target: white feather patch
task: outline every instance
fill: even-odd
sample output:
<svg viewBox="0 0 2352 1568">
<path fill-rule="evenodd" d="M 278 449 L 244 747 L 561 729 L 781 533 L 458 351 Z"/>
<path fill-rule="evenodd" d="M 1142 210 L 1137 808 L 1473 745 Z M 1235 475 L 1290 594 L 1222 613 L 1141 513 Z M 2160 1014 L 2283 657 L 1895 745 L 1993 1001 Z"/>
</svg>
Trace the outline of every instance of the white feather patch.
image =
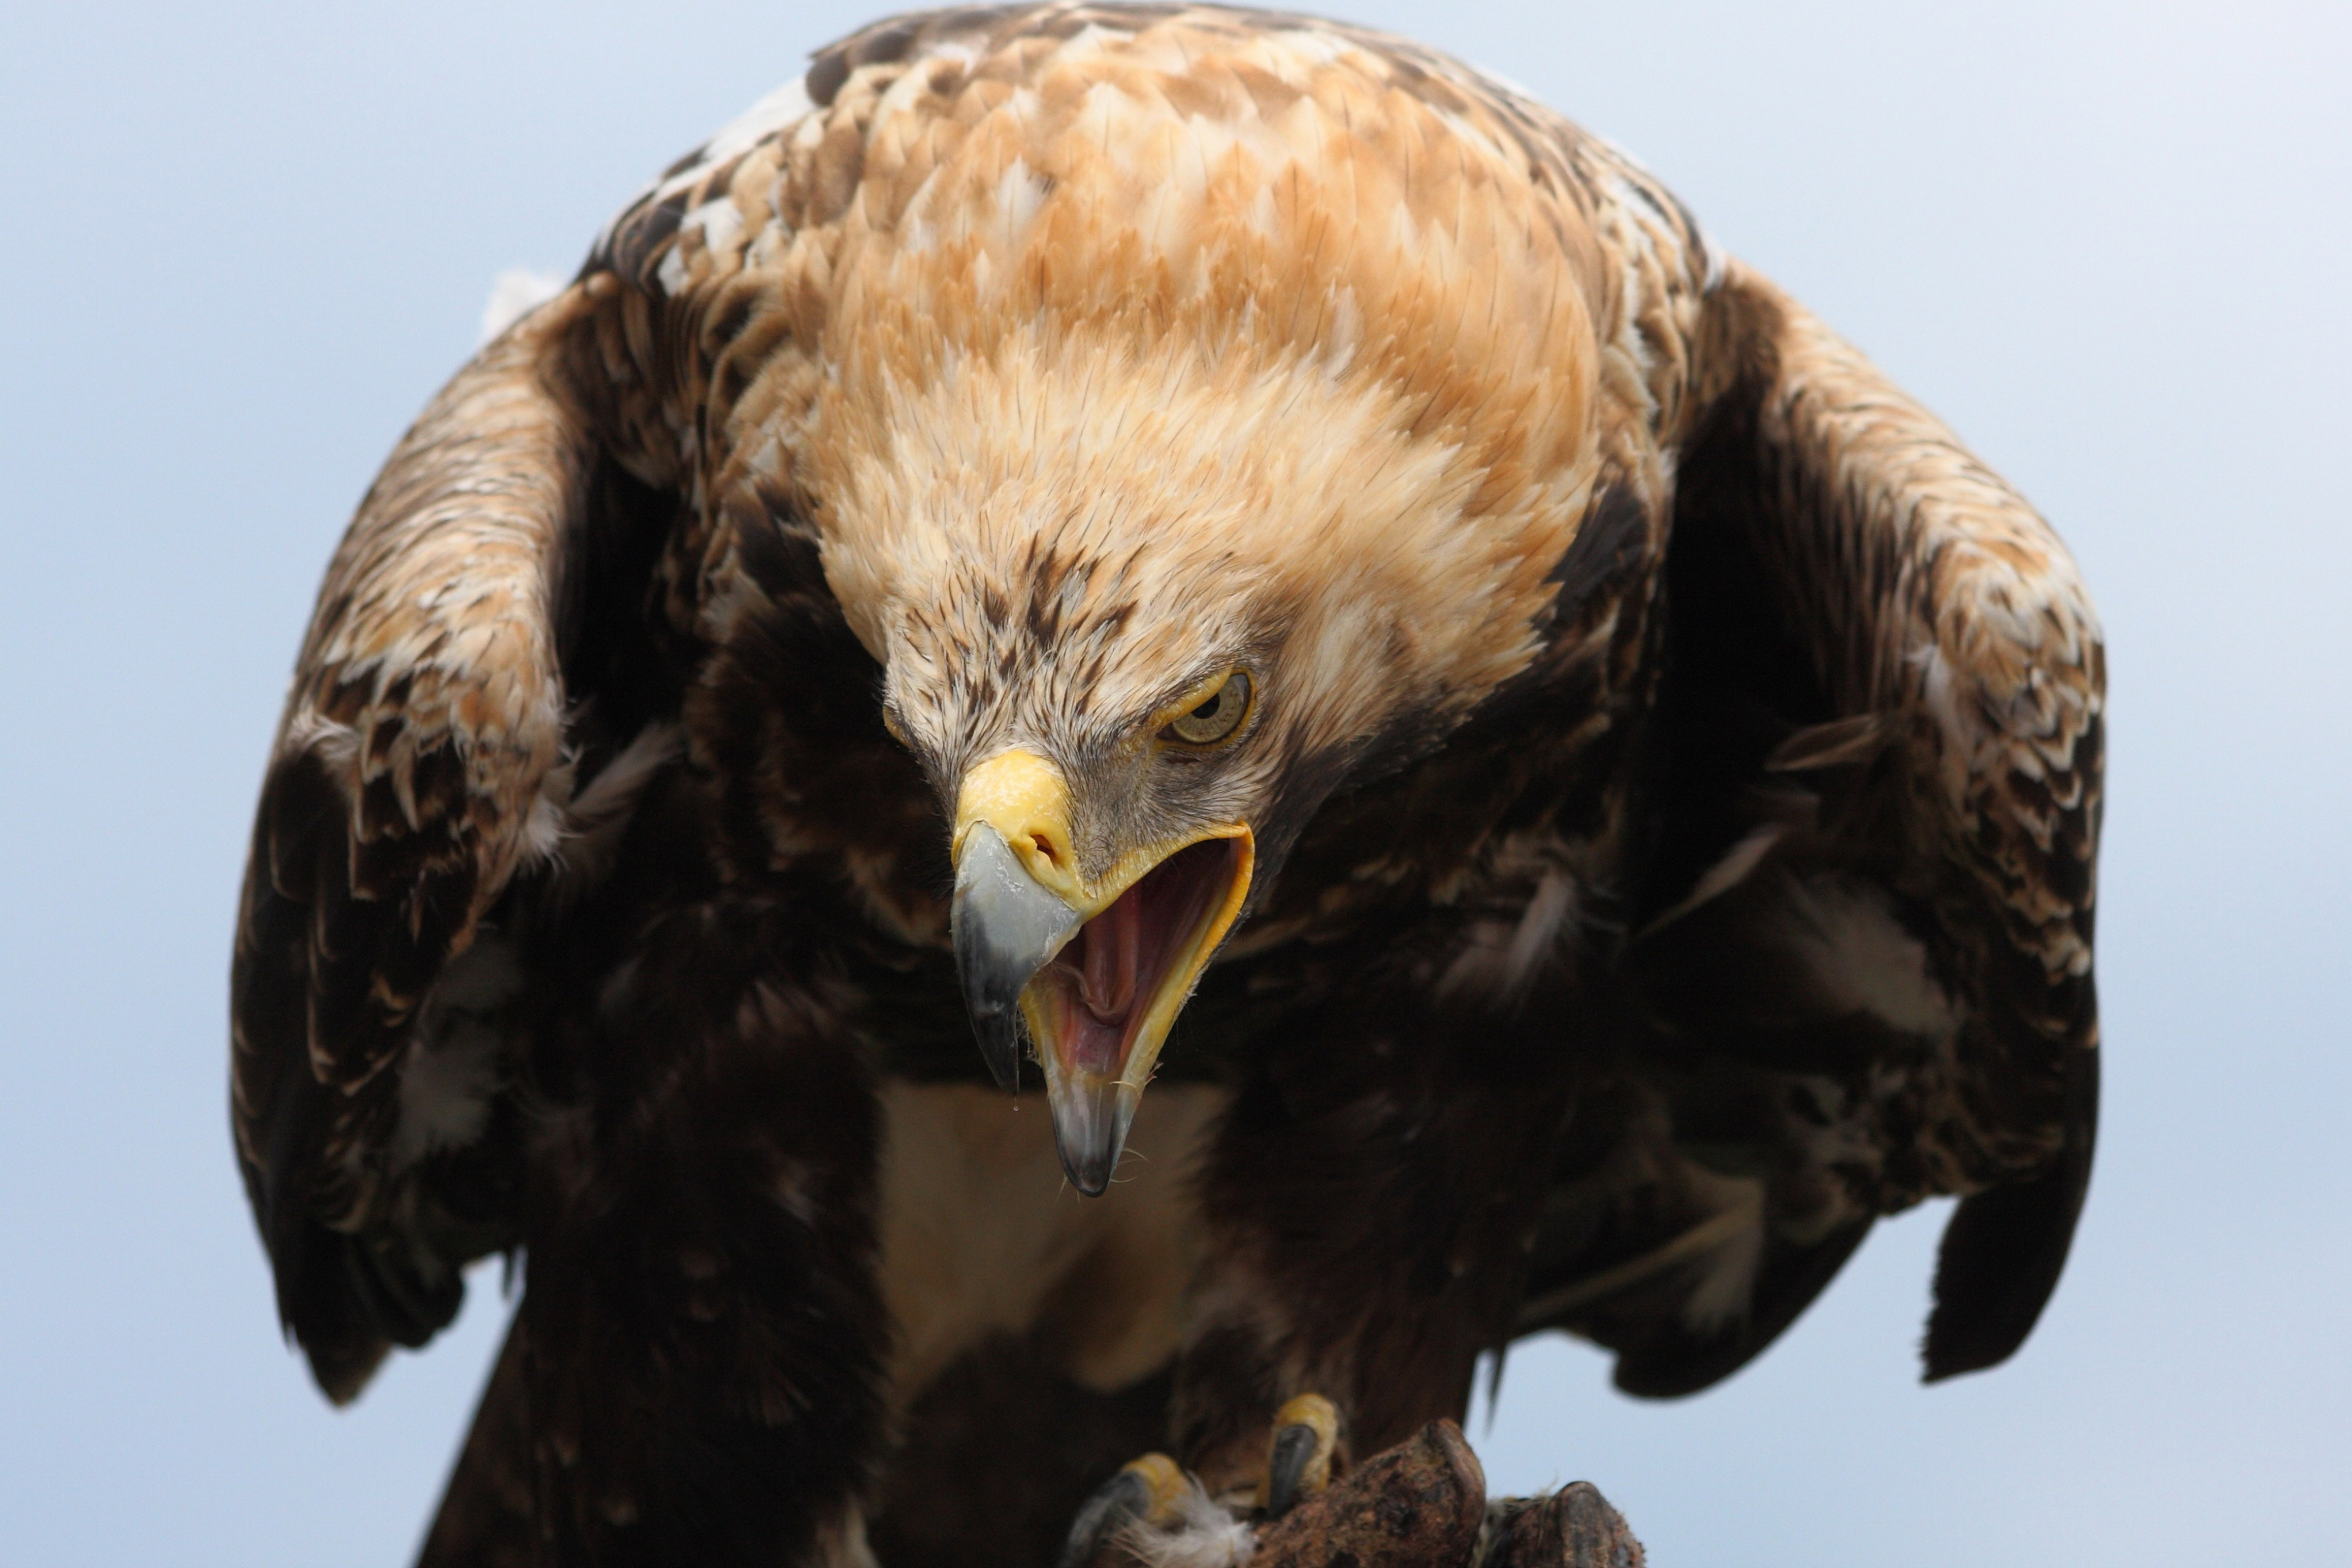
<svg viewBox="0 0 2352 1568">
<path fill-rule="evenodd" d="M 1808 879 L 1791 889 L 1790 945 L 1811 970 L 1833 1007 L 1843 1013 L 1868 1012 L 1900 1031 L 1927 1036 L 1948 1036 L 1958 1023 L 1951 999 L 1929 974 L 1925 946 L 1900 924 L 1882 889 L 1847 879 L 1824 877 Z"/>
<path fill-rule="evenodd" d="M 1556 869 L 1546 873 L 1529 901 L 1506 954 L 1502 986 L 1515 1000 L 1522 998 L 1553 952 L 1562 929 L 1576 905 L 1577 882 L 1566 873 Z"/>
<path fill-rule="evenodd" d="M 609 870 L 625 828 L 646 787 L 679 753 L 680 735 L 676 724 L 658 722 L 648 724 L 568 803 L 551 802 L 543 795 L 541 804 L 552 806 L 558 831 L 545 852 L 555 867 L 559 898 L 572 899 L 597 884 Z"/>
<path fill-rule="evenodd" d="M 723 195 L 698 206 L 680 225 L 681 234 L 691 232 L 698 234 L 706 249 L 713 251 L 726 249 L 740 235 L 743 224 L 742 214 L 731 196 Z"/>
<path fill-rule="evenodd" d="M 502 270 L 495 278 L 481 314 L 478 344 L 486 344 L 498 337 L 531 310 L 560 294 L 567 284 L 561 275 L 514 266 Z"/>
<path fill-rule="evenodd" d="M 1250 1559 L 1256 1542 L 1252 1528 L 1206 1495 L 1197 1480 L 1189 1479 L 1188 1489 L 1177 1500 L 1178 1520 L 1173 1528 L 1154 1528 L 1136 1521 L 1121 1532 L 1120 1543 L 1147 1568 L 1239 1568 Z"/>
<path fill-rule="evenodd" d="M 804 78 L 794 78 L 771 91 L 698 149 L 688 163 L 670 175 L 648 183 L 598 232 L 591 250 L 594 256 L 605 253 L 618 222 L 634 212 L 694 185 L 712 167 L 749 150 L 768 136 L 790 127 L 796 121 L 810 119 L 814 106 L 806 90 Z"/>
<path fill-rule="evenodd" d="M 1674 922 L 1746 880 L 1786 832 L 1784 825 L 1768 822 L 1749 831 L 1700 877 L 1690 893 L 1651 922 L 1643 934 L 1646 936 Z"/>
<path fill-rule="evenodd" d="M 352 726 L 332 721 L 306 707 L 289 721 L 278 752 L 282 758 L 289 758 L 313 752 L 331 770 L 342 774 L 357 764 L 358 735 Z"/>
<path fill-rule="evenodd" d="M 1697 1335 L 1711 1336 L 1742 1320 L 1750 1310 L 1755 1284 L 1765 1252 L 1766 1230 L 1760 1204 L 1753 1206 L 1751 1218 L 1724 1239 L 1699 1266 L 1697 1282 L 1685 1299 L 1680 1313 L 1685 1326 Z"/>
<path fill-rule="evenodd" d="M 391 1148 L 393 1170 L 403 1171 L 429 1154 L 470 1144 L 482 1135 L 499 1082 L 505 1041 L 499 1013 L 520 988 L 521 975 L 511 948 L 486 931 L 443 972 L 419 1017 L 401 1066 L 399 1111 Z"/>
<path fill-rule="evenodd" d="M 690 187 L 709 169 L 748 151 L 762 140 L 806 115 L 814 108 L 803 78 L 794 78 L 768 93 L 709 140 L 691 164 L 652 187 L 651 200 L 658 201 L 679 190 Z"/>
<path fill-rule="evenodd" d="M 1462 949 L 1438 982 L 1441 995 L 1474 997 L 1506 1016 L 1521 1005 L 1557 952 L 1577 908 L 1578 883 L 1571 874 L 1555 868 L 1543 872 L 1515 925 L 1486 920 L 1474 924 Z"/>
</svg>

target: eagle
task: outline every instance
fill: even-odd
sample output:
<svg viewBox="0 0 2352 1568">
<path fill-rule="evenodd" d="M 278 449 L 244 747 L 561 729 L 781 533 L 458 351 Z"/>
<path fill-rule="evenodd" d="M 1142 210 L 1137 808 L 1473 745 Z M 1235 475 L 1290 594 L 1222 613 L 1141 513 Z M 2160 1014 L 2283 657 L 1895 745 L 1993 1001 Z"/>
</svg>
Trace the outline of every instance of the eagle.
<svg viewBox="0 0 2352 1568">
<path fill-rule="evenodd" d="M 1306 17 L 1192 5 L 1053 4 L 911 15 L 859 31 L 661 174 L 601 233 L 573 281 L 482 347 L 399 441 L 328 567 L 262 785 L 233 956 L 232 1123 L 284 1327 L 334 1403 L 453 1320 L 468 1262 L 505 1255 L 520 1300 L 421 1557 L 424 1563 L 1040 1563 L 1098 1540 L 1223 1510 L 1232 1562 L 1287 1508 L 1464 1412 L 1480 1355 L 1543 1330 L 1597 1342 L 1632 1394 L 1689 1394 L 1758 1356 L 1825 1287 L 1879 1217 L 1951 1194 L 1922 1354 L 1931 1381 L 1999 1363 L 2027 1336 L 2060 1274 L 2087 1184 L 2098 1079 L 2092 943 L 2105 679 L 2096 614 L 2061 542 L 2019 494 L 1807 310 L 1717 246 L 1648 172 L 1499 79 L 1398 37 Z"/>
</svg>

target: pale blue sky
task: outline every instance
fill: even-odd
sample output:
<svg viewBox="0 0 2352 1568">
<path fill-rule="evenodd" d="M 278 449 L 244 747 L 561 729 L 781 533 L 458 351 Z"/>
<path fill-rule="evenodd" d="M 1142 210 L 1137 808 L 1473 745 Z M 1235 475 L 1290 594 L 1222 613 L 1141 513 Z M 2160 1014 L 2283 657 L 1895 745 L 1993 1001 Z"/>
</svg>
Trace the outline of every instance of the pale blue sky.
<svg viewBox="0 0 2352 1568">
<path fill-rule="evenodd" d="M 1719 1391 L 1670 1406 L 1619 1399 L 1596 1353 L 1557 1342 L 1521 1348 L 1480 1451 L 1504 1485 L 1591 1477 L 1628 1511 L 1662 1568 L 2340 1563 L 2352 1532 L 2352 1185 L 2346 825 L 2352 547 L 2339 475 L 2352 406 L 2352 15 L 2338 4 L 1458 4 L 1349 7 L 1499 70 L 1650 163 L 1712 229 L 1864 346 L 2041 505 L 2078 552 L 2112 643 L 2111 777 L 2100 930 L 2108 1072 L 2099 1166 L 2073 1265 L 2035 1338 L 2006 1369 L 1922 1390 L 1912 1365 L 1938 1215 L 1887 1225 L 1783 1344 Z M 0 26 L 0 1005 L 7 1031 L 0 1119 L 0 1508 L 10 1561 L 45 1564 L 400 1564 L 415 1545 L 499 1326 L 494 1275 L 433 1351 L 396 1361 L 354 1412 L 331 1413 L 280 1342 L 225 1131 L 225 976 L 236 877 L 262 755 L 315 580 L 352 505 L 409 416 L 468 352 L 492 276 L 514 264 L 564 271 L 635 185 L 872 12 L 827 5 L 289 4 L 12 5 Z"/>
</svg>

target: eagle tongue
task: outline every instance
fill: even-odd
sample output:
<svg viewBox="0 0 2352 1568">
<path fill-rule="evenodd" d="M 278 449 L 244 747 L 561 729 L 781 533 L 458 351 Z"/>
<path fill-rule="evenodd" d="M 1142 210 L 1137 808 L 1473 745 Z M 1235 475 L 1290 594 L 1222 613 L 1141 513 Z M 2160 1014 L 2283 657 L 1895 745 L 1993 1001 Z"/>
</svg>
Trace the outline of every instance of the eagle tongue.
<svg viewBox="0 0 2352 1568">
<path fill-rule="evenodd" d="M 1079 930 L 1039 973 L 1030 995 L 1043 1021 L 1040 1045 L 1061 1160 L 1071 1183 L 1088 1196 L 1105 1191 L 1119 1157 L 1160 1040 L 1154 1037 L 1144 1064 L 1133 1060 L 1151 1011 L 1186 975 L 1180 973 L 1186 952 L 1234 882 L 1238 867 L 1229 840 L 1204 840 L 1171 854 Z"/>
<path fill-rule="evenodd" d="M 1081 994 L 1087 1010 L 1101 1023 L 1123 1027 L 1136 1000 L 1144 921 L 1142 907 L 1146 893 L 1142 884 L 1129 889 L 1082 929 L 1075 942 L 1084 944 Z"/>
<path fill-rule="evenodd" d="M 1047 968 L 1039 978 L 1053 1026 L 1039 1059 L 1045 1068 L 1057 1148 L 1065 1170 L 1073 1184 L 1089 1197 L 1104 1191 L 1119 1157 L 1139 1091 L 1123 1083 L 1133 1014 L 1139 1003 L 1133 982 L 1128 984 L 1124 1008 L 1108 1018 L 1102 1016 L 1091 984 L 1104 952 L 1118 944 L 1100 941 L 1073 966 L 1067 957 Z"/>
</svg>

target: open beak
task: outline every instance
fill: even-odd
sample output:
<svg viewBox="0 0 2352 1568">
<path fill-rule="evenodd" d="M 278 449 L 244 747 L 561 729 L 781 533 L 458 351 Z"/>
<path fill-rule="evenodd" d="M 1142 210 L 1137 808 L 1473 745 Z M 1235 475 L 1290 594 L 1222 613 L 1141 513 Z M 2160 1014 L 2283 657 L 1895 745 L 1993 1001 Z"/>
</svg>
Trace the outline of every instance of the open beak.
<svg viewBox="0 0 2352 1568">
<path fill-rule="evenodd" d="M 1061 1161 L 1072 1183 L 1089 1196 L 1104 1191 L 1170 1028 L 1246 897 L 1254 863 L 1254 839 L 1245 823 L 1213 825 L 1170 841 L 1131 850 L 1097 879 L 1082 876 L 1075 852 L 1066 785 L 1054 765 L 1032 752 L 1013 750 L 972 768 L 961 789 L 953 845 L 957 876 L 952 910 L 953 944 L 968 1006 L 983 1055 L 1002 1088 L 1017 1087 L 1024 1026 L 1044 1071 Z"/>
</svg>

